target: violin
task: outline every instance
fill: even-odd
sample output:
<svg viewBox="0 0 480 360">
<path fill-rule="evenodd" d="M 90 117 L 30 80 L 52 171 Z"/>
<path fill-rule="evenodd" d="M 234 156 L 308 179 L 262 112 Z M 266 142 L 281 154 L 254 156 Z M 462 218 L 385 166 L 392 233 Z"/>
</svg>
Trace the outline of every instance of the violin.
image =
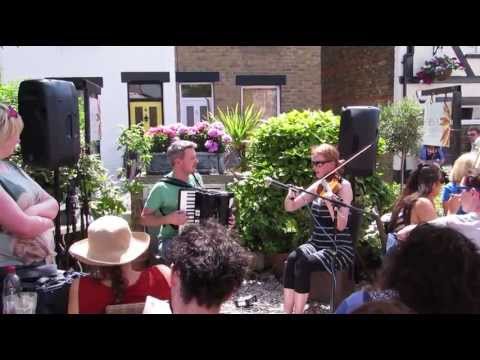
<svg viewBox="0 0 480 360">
<path fill-rule="evenodd" d="M 340 175 L 335 173 L 322 180 L 317 189 L 317 194 L 321 196 L 325 196 L 331 193 L 336 194 L 341 190 L 341 186 L 342 179 Z"/>
</svg>

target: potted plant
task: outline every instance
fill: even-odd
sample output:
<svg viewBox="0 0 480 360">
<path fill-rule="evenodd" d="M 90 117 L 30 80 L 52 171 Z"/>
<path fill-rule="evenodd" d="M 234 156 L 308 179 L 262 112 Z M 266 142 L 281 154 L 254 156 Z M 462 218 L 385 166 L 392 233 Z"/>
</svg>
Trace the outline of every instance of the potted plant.
<svg viewBox="0 0 480 360">
<path fill-rule="evenodd" d="M 416 75 L 418 79 L 422 82 L 426 84 L 431 84 L 435 80 L 441 81 L 445 80 L 450 76 L 453 70 L 463 69 L 462 64 L 454 57 L 450 57 L 447 55 L 442 56 L 436 56 L 429 60 L 425 61 L 425 65 L 421 67 L 421 69 Z"/>
<path fill-rule="evenodd" d="M 192 141 L 197 145 L 197 157 L 199 161 L 196 169 L 202 174 L 218 173 L 223 174 L 224 170 L 224 158 L 225 146 L 231 143 L 231 137 L 225 133 L 224 125 L 219 122 L 210 122 L 202 121 L 193 126 L 189 127 L 178 123 L 152 128 L 147 131 L 145 136 L 150 137 L 152 142 L 152 160 L 148 172 L 151 173 L 163 174 L 172 170 L 166 158 L 166 152 L 168 148 L 173 141 L 178 139 Z"/>
<path fill-rule="evenodd" d="M 238 110 L 238 103 L 233 110 L 227 107 L 225 112 L 218 108 L 217 115 L 211 114 L 209 115 L 211 120 L 221 122 L 232 139 L 231 145 L 226 157 L 227 167 L 237 167 L 242 172 L 247 170 L 246 158 L 245 156 L 250 137 L 254 130 L 258 128 L 261 123 L 262 111 L 255 109 L 253 104 L 246 107 L 243 112 Z"/>
<path fill-rule="evenodd" d="M 401 186 L 403 190 L 404 179 L 405 160 L 408 153 L 417 153 L 419 143 L 423 134 L 423 111 L 421 106 L 416 102 L 408 98 L 405 98 L 400 101 L 381 106 L 380 119 L 380 136 L 385 140 L 387 151 L 391 153 L 399 153 L 401 156 Z"/>
</svg>

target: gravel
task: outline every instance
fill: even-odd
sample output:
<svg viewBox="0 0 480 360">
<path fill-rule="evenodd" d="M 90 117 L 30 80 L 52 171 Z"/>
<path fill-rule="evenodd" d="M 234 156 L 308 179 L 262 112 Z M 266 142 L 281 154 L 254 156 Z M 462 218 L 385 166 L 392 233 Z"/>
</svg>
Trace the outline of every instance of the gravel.
<svg viewBox="0 0 480 360">
<path fill-rule="evenodd" d="M 249 280 L 244 280 L 242 285 L 232 299 L 223 304 L 221 313 L 230 314 L 284 314 L 283 307 L 283 284 L 279 282 L 273 274 L 268 272 L 258 274 L 254 273 Z M 314 301 L 310 301 L 305 312 L 307 314 L 324 314 L 329 313 L 329 304 L 324 304 Z M 257 296 L 257 301 L 253 303 L 251 307 L 236 307 L 234 302 L 237 298 L 253 295 Z"/>
</svg>

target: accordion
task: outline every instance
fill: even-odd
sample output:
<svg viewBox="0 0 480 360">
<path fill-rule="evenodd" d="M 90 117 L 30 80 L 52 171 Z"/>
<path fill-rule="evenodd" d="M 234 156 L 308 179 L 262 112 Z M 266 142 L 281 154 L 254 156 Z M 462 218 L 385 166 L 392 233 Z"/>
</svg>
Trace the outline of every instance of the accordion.
<svg viewBox="0 0 480 360">
<path fill-rule="evenodd" d="M 184 225 L 190 224 L 201 223 L 210 218 L 213 218 L 223 225 L 228 225 L 228 221 L 233 207 L 234 194 L 230 192 L 215 190 L 193 189 L 180 189 L 179 194 L 178 209 L 186 212 L 187 216 L 187 220 L 186 224 L 179 227 L 179 232 L 181 233 Z"/>
</svg>

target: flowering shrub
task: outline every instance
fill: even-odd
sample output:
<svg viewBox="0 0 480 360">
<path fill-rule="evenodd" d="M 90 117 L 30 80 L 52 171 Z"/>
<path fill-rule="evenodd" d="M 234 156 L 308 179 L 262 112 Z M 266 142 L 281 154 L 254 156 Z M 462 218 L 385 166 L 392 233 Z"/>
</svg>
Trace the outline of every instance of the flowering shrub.
<svg viewBox="0 0 480 360">
<path fill-rule="evenodd" d="M 421 69 L 416 75 L 420 80 L 427 84 L 432 83 L 434 79 L 439 77 L 443 77 L 449 74 L 452 70 L 463 69 L 463 65 L 454 57 L 450 57 L 446 55 L 442 56 L 436 56 L 429 60 L 425 62 L 425 65 L 421 67 Z"/>
<path fill-rule="evenodd" d="M 219 122 L 210 123 L 205 121 L 202 121 L 193 126 L 189 127 L 178 123 L 157 127 L 151 128 L 146 132 L 146 136 L 152 137 L 152 152 L 166 152 L 170 144 L 174 141 L 179 139 L 191 141 L 197 144 L 197 151 L 201 152 L 218 153 L 222 153 L 225 151 L 225 147 L 232 142 L 231 138 L 225 131 L 223 124 Z"/>
</svg>

